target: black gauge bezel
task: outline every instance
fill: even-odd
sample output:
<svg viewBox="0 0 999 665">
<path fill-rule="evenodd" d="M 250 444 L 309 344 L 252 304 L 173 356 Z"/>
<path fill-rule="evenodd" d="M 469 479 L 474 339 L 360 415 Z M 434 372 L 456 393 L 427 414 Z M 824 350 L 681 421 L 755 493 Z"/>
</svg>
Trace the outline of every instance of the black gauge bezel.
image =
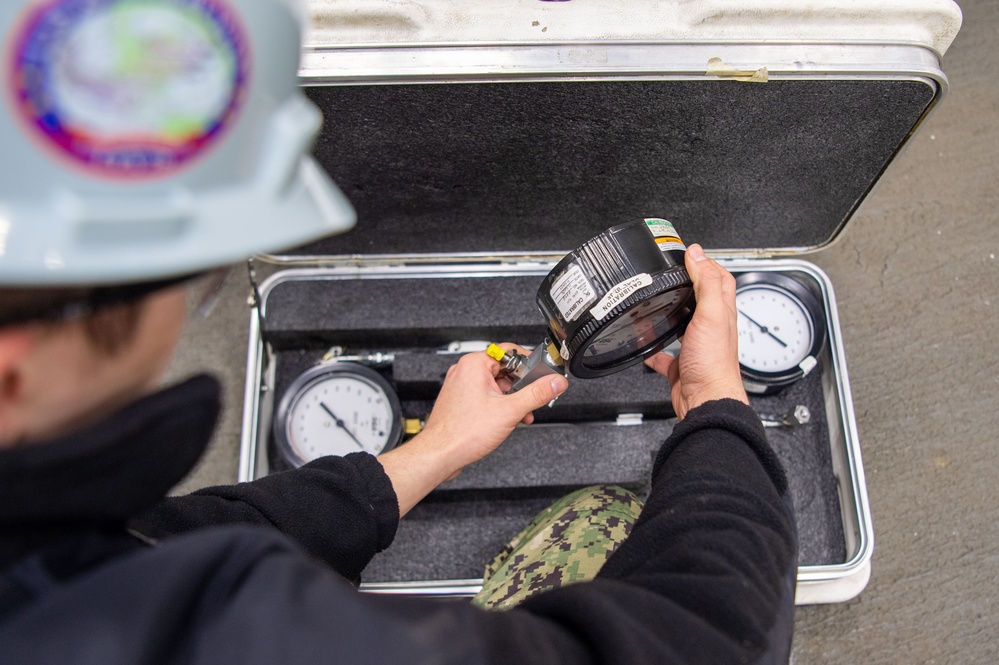
<svg viewBox="0 0 999 665">
<path fill-rule="evenodd" d="M 782 273 L 765 271 L 755 271 L 738 274 L 736 278 L 736 295 L 749 288 L 762 287 L 784 292 L 801 303 L 808 316 L 812 331 L 812 343 L 806 356 L 801 362 L 810 357 L 818 363 L 826 342 L 825 310 L 820 300 L 813 291 L 797 279 Z M 775 392 L 796 382 L 808 373 L 798 365 L 778 372 L 765 372 L 747 367 L 740 362 L 740 369 L 747 392 L 755 394 L 764 394 Z"/>
<path fill-rule="evenodd" d="M 602 377 L 623 370 L 640 362 L 681 336 L 693 314 L 695 303 L 692 285 L 684 265 L 685 251 L 677 238 L 672 249 L 661 249 L 646 220 L 642 219 L 612 227 L 566 255 L 548 274 L 539 288 L 536 301 L 543 314 L 548 320 L 550 338 L 559 350 L 572 376 L 585 379 Z M 666 317 L 677 317 L 675 324 L 653 341 L 616 360 L 599 365 L 587 364 L 586 350 L 599 339 L 604 331 L 622 316 L 626 316 L 648 299 L 679 289 L 687 289 L 686 293 L 666 311 Z M 567 320 L 556 302 L 552 292 L 554 283 L 571 269 L 577 269 L 584 275 L 593 291 L 593 299 L 581 308 L 582 312 L 577 318 Z M 588 309 L 627 281 L 648 274 L 648 284 L 636 289 L 618 302 L 598 320 Z"/>
<path fill-rule="evenodd" d="M 694 296 L 693 287 L 681 285 L 656 290 L 649 294 L 643 295 L 640 299 L 601 323 L 579 346 L 575 354 L 576 364 L 570 363 L 570 370 L 574 376 L 581 378 L 595 378 L 618 372 L 631 366 L 658 352 L 681 335 L 689 321 L 690 317 L 683 311 L 686 306 L 692 311 L 691 302 Z M 625 316 L 648 300 L 663 294 L 684 289 L 688 291 L 679 301 L 671 304 L 666 316 L 672 320 L 673 325 L 653 341 L 616 360 L 601 364 L 587 363 L 587 352 L 591 346 L 597 343 L 612 324 Z"/>
<path fill-rule="evenodd" d="M 273 428 L 273 434 L 276 446 L 286 461 L 293 467 L 297 468 L 311 461 L 302 458 L 295 450 L 288 438 L 287 430 L 289 413 L 295 404 L 297 399 L 307 388 L 333 374 L 350 375 L 374 384 L 385 393 L 393 419 L 385 446 L 378 454 L 389 451 L 398 445 L 402 438 L 402 410 L 400 401 L 394 387 L 381 373 L 370 367 L 356 362 L 340 361 L 323 363 L 311 367 L 294 379 L 283 394 L 276 410 Z"/>
</svg>

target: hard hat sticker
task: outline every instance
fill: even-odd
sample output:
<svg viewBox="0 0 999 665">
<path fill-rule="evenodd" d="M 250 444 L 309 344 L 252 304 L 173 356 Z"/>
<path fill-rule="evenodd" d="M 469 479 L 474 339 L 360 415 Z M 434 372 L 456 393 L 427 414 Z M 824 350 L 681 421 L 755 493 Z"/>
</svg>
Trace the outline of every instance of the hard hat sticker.
<svg viewBox="0 0 999 665">
<path fill-rule="evenodd" d="M 234 13 L 219 0 L 56 0 L 34 7 L 15 34 L 11 71 L 12 96 L 19 114 L 42 140 L 73 160 L 91 174 L 127 178 L 148 178 L 172 174 L 208 148 L 231 124 L 240 108 L 248 78 L 248 45 Z"/>
</svg>

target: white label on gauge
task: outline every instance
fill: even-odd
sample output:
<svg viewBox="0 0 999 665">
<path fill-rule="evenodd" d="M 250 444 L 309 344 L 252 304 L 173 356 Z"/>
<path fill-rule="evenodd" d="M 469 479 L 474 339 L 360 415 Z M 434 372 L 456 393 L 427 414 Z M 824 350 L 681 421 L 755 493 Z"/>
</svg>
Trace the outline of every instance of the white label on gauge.
<svg viewBox="0 0 999 665">
<path fill-rule="evenodd" d="M 619 283 L 610 289 L 604 296 L 590 311 L 591 316 L 598 320 L 602 319 L 619 304 L 639 289 L 651 285 L 653 281 L 651 277 L 648 273 L 642 273 Z"/>
<path fill-rule="evenodd" d="M 582 269 L 577 263 L 572 263 L 567 269 L 552 282 L 550 294 L 563 317 L 567 321 L 573 321 L 579 317 L 585 309 L 596 299 L 597 295 Z"/>
<path fill-rule="evenodd" d="M 678 250 L 685 251 L 686 249 L 672 223 L 664 219 L 658 218 L 648 218 L 644 220 L 652 233 L 660 250 L 664 252 Z"/>
</svg>

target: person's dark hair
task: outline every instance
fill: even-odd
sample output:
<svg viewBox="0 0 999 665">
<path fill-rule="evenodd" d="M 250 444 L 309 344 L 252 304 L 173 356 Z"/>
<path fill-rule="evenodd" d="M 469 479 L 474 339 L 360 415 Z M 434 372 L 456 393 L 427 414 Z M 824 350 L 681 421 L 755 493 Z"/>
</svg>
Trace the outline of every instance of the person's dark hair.
<svg viewBox="0 0 999 665">
<path fill-rule="evenodd" d="M 120 349 L 129 345 L 133 340 L 137 332 L 143 302 L 140 300 L 111 305 L 96 310 L 85 317 L 82 322 L 83 328 L 87 339 L 94 348 L 107 356 L 112 356 Z"/>
<path fill-rule="evenodd" d="M 131 342 L 137 330 L 142 303 L 140 298 L 154 289 L 88 288 L 0 288 L 0 327 L 27 322 L 57 322 L 79 321 L 88 340 L 96 350 L 110 356 Z"/>
</svg>

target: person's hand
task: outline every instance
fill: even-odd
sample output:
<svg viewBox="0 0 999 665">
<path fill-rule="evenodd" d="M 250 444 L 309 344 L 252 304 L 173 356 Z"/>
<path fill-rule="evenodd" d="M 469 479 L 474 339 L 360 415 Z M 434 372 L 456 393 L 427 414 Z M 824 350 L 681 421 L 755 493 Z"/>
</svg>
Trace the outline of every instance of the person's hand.
<svg viewBox="0 0 999 665">
<path fill-rule="evenodd" d="M 500 364 L 484 352 L 466 354 L 448 370 L 444 383 L 424 428 L 415 438 L 378 457 L 392 482 L 403 515 L 440 483 L 458 475 L 461 469 L 493 452 L 509 435 L 519 423 L 530 424 L 533 420 L 533 411 L 547 404 L 569 386 L 565 377 L 554 375 L 540 379 L 509 395 L 510 381 L 499 378 Z M 523 348 L 510 344 L 500 344 L 503 349 L 527 353 Z"/>
<path fill-rule="evenodd" d="M 519 423 L 530 424 L 533 420 L 533 411 L 549 403 L 566 389 L 568 384 L 564 376 L 554 375 L 537 380 L 515 393 L 506 394 L 510 387 L 510 380 L 496 377 L 500 371 L 500 364 L 484 352 L 467 354 L 448 370 L 444 383 L 423 431 L 435 438 L 439 445 L 449 448 L 457 470 L 488 455 L 502 443 Z M 512 344 L 500 344 L 503 349 L 528 354 L 527 350 Z"/>
<path fill-rule="evenodd" d="M 693 244 L 687 250 L 685 264 L 694 286 L 696 307 L 693 317 L 681 339 L 681 351 L 677 358 L 659 352 L 644 361 L 647 365 L 669 380 L 673 405 L 678 417 L 682 419 L 688 411 L 708 401 L 727 398 L 749 403 L 741 378 L 738 360 L 738 336 L 734 277 L 716 262 L 706 256 L 699 245 Z"/>
</svg>

